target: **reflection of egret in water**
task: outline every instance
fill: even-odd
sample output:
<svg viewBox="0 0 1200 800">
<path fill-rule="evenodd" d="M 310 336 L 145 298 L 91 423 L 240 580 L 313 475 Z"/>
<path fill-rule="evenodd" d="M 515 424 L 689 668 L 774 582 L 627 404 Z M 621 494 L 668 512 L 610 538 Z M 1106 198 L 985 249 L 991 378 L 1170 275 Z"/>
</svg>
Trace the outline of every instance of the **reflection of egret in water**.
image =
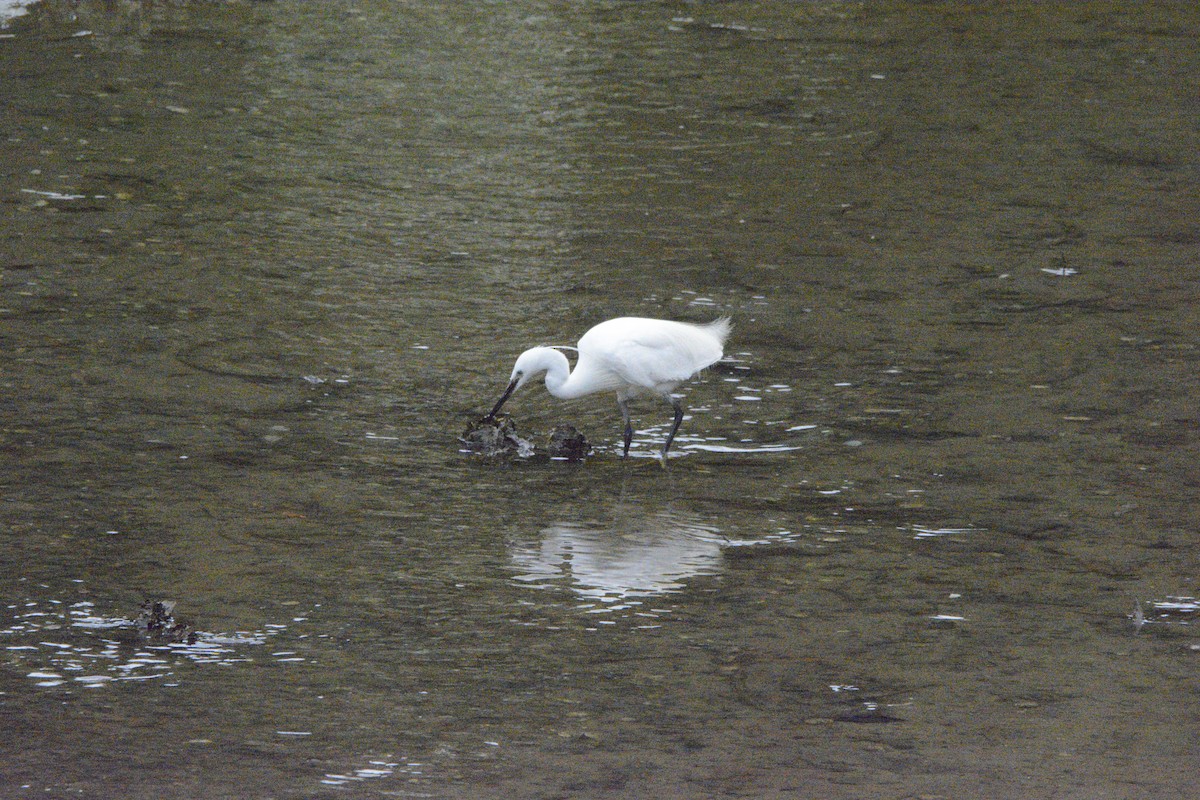
<svg viewBox="0 0 1200 800">
<path fill-rule="evenodd" d="M 542 529 L 540 543 L 513 548 L 512 561 L 524 572 L 515 578 L 527 585 L 541 588 L 565 585 L 580 596 L 604 603 L 607 611 L 641 604 L 630 600 L 681 590 L 688 578 L 715 573 L 720 569 L 722 547 L 730 542 L 715 528 L 690 515 L 664 511 L 655 514 L 621 514 L 608 523 L 586 523 L 562 522 Z"/>
</svg>

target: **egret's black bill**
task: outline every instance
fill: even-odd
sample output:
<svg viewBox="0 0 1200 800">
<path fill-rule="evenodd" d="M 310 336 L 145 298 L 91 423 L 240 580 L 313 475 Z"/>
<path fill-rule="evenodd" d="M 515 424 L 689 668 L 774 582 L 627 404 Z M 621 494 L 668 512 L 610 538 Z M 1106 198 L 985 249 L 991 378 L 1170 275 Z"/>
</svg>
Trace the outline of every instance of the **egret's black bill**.
<svg viewBox="0 0 1200 800">
<path fill-rule="evenodd" d="M 486 420 L 494 419 L 496 415 L 510 396 L 515 390 L 518 382 L 515 378 L 508 386 L 494 407 L 484 418 Z"/>
</svg>

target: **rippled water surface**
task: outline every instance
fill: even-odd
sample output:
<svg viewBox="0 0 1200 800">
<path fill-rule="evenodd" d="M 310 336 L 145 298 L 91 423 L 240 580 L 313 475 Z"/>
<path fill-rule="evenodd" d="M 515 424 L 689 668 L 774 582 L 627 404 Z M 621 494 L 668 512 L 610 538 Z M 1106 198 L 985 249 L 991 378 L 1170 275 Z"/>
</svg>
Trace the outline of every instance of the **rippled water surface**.
<svg viewBox="0 0 1200 800">
<path fill-rule="evenodd" d="M 403 797 L 480 798 L 814 797 L 1167 798 L 1193 795 L 1200 756 L 1197 613 L 1200 130 L 1196 90 L 1200 13 L 1190 4 L 687 3 L 77 2 L 0 3 L 0 586 L 0 794 L 6 797 Z M 528 386 L 505 407 L 537 448 L 559 422 L 582 429 L 595 448 L 583 463 L 463 454 L 457 436 L 496 401 L 518 352 L 534 343 L 573 344 L 590 325 L 618 314 L 735 322 L 725 360 L 681 388 L 686 416 L 667 470 L 654 459 L 671 422 L 664 403 L 636 403 L 632 458 L 620 459 L 621 419 L 611 396 L 558 403 Z"/>
</svg>

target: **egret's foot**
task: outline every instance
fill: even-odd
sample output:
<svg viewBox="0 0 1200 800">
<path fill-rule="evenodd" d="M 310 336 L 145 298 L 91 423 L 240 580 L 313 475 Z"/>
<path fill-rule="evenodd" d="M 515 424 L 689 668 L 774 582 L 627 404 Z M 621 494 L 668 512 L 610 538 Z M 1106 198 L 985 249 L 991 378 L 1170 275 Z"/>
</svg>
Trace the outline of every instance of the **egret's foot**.
<svg viewBox="0 0 1200 800">
<path fill-rule="evenodd" d="M 630 465 L 630 469 L 643 469 L 652 468 L 657 465 L 662 465 L 658 459 L 633 459 Z"/>
</svg>

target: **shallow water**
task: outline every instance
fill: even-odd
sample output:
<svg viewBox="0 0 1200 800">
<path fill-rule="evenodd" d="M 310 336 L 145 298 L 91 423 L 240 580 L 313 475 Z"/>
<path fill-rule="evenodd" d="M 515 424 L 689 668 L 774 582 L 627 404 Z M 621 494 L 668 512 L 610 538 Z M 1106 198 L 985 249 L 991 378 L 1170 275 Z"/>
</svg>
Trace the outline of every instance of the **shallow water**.
<svg viewBox="0 0 1200 800">
<path fill-rule="evenodd" d="M 1197 311 L 1197 12 L 1187 4 L 958 5 L 887 3 L 548 4 L 45 3 L 1 28 L 0 479 L 0 795 L 60 797 L 855 797 L 1148 798 L 1194 793 L 1197 746 Z M 540 448 L 560 421 L 578 426 L 596 449 L 583 463 L 460 454 L 457 435 L 495 402 L 518 351 L 534 343 L 572 344 L 591 323 L 622 314 L 736 322 L 726 360 L 681 389 L 687 414 L 668 470 L 654 461 L 671 417 L 662 404 L 638 404 L 632 458 L 620 460 L 620 417 L 610 397 L 559 404 L 528 387 L 505 407 Z M 148 640 L 137 628 L 145 600 L 169 599 L 198 636 L 193 644 Z"/>
</svg>

